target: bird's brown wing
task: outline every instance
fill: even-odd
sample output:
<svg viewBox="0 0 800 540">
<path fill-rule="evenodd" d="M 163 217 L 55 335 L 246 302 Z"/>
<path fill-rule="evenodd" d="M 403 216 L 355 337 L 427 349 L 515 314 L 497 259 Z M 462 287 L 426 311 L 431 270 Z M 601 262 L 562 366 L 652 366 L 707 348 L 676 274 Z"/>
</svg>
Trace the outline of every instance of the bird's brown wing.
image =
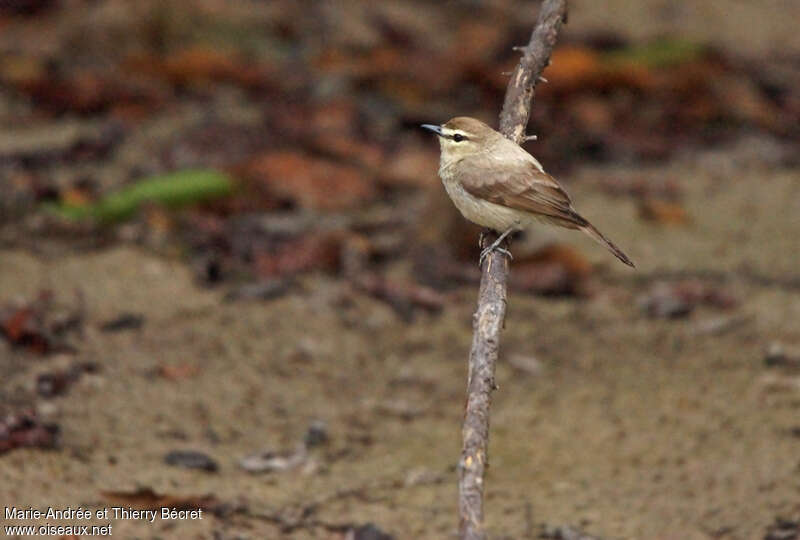
<svg viewBox="0 0 800 540">
<path fill-rule="evenodd" d="M 554 178 L 537 168 L 532 161 L 521 161 L 500 163 L 492 167 L 484 168 L 479 172 L 474 169 L 460 171 L 459 178 L 465 190 L 473 196 L 503 206 L 537 215 L 564 227 L 575 228 L 586 225 L 587 221 L 572 209 L 570 197 L 557 182 Z"/>
</svg>

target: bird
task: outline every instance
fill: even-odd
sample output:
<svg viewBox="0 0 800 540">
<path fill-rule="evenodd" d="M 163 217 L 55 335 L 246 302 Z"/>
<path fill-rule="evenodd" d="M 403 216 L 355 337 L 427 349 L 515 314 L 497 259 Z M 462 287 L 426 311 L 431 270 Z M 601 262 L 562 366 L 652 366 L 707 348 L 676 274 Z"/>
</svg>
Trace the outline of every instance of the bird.
<svg viewBox="0 0 800 540">
<path fill-rule="evenodd" d="M 546 172 L 540 162 L 520 146 L 483 122 L 474 118 L 462 116 L 453 118 L 440 125 L 422 123 L 421 127 L 436 134 L 440 143 L 440 164 L 438 172 L 447 193 L 464 218 L 480 226 L 497 231 L 499 238 L 481 251 L 479 265 L 491 251 L 500 251 L 511 258 L 511 253 L 499 246 L 508 235 L 528 228 L 538 222 L 581 231 L 605 247 L 627 266 L 635 267 L 633 261 L 620 249 L 574 209 L 571 198 L 557 180 Z"/>
</svg>

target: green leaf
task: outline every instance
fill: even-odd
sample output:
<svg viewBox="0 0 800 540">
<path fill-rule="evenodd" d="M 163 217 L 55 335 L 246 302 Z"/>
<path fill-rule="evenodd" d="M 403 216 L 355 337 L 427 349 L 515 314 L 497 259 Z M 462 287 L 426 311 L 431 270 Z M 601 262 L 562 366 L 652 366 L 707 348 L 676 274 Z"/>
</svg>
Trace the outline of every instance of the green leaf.
<svg viewBox="0 0 800 540">
<path fill-rule="evenodd" d="M 68 219 L 78 220 L 90 218 L 101 222 L 110 223 L 124 220 L 135 214 L 142 204 L 150 202 L 174 208 L 226 196 L 232 192 L 233 186 L 231 179 L 221 172 L 210 170 L 185 170 L 140 180 L 134 184 L 108 196 L 93 204 L 84 206 L 57 205 L 48 208 Z"/>
<path fill-rule="evenodd" d="M 614 65 L 629 64 L 641 65 L 651 68 L 659 68 L 677 65 L 691 61 L 702 55 L 707 50 L 705 46 L 697 43 L 682 40 L 662 39 L 645 44 L 636 45 L 619 50 L 609 52 L 603 55 L 603 59 L 606 63 Z"/>
</svg>

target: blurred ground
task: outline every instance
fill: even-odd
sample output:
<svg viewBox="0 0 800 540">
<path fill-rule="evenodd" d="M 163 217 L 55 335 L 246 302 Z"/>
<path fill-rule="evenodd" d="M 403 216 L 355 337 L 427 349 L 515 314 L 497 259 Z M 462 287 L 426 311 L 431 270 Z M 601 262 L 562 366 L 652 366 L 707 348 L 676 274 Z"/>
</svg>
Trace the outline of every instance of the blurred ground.
<svg viewBox="0 0 800 540">
<path fill-rule="evenodd" d="M 19 506 L 201 506 L 208 511 L 203 521 L 149 524 L 114 519 L 114 534 L 122 538 L 377 538 L 368 524 L 397 538 L 444 538 L 454 533 L 456 464 L 475 294 L 474 232 L 453 216 L 435 177 L 436 146 L 413 126 L 463 113 L 495 119 L 506 80 L 499 74 L 515 61 L 509 46 L 526 41 L 536 13 L 519 2 L 446 3 L 434 9 L 418 3 L 176 3 L 68 2 L 20 2 L 0 16 L 0 182 L 0 374 L 0 500 Z M 543 232 L 518 241 L 493 412 L 487 511 L 492 538 L 563 538 L 569 525 L 601 538 L 791 539 L 800 534 L 800 275 L 797 264 L 800 193 L 798 147 L 800 40 L 789 27 L 797 3 L 609 3 L 574 2 L 562 47 L 539 93 L 530 130 L 541 138 L 528 146 L 564 182 L 580 210 L 633 257 L 639 268 L 631 272 L 592 243 L 569 233 Z M 109 212 L 103 197 L 167 171 L 200 167 L 223 171 L 237 182 L 233 195 L 172 212 L 152 203 L 112 224 L 74 221 L 44 211 L 44 204 Z M 642 46 L 664 36 L 682 40 Z"/>
</svg>

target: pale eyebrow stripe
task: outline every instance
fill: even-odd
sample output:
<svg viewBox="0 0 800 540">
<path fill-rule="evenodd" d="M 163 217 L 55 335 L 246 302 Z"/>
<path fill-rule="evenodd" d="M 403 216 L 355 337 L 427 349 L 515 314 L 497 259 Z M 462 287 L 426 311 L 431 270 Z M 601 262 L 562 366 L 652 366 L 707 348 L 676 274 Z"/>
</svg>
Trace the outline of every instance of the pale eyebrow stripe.
<svg viewBox="0 0 800 540">
<path fill-rule="evenodd" d="M 442 135 L 447 138 L 452 139 L 454 135 L 459 134 L 466 139 L 469 139 L 469 135 L 467 133 L 460 130 L 455 130 L 448 128 L 442 128 Z"/>
</svg>

